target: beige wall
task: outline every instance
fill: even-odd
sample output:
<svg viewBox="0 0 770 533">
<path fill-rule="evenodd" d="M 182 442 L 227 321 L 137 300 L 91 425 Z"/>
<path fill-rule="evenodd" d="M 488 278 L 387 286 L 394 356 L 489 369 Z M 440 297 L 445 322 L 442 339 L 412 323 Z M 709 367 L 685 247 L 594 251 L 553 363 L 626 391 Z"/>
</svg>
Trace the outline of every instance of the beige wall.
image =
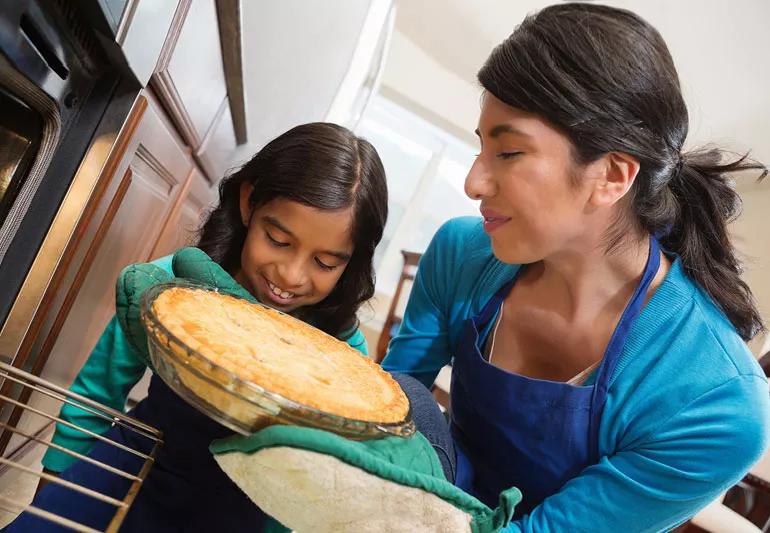
<svg viewBox="0 0 770 533">
<path fill-rule="evenodd" d="M 736 246 L 740 251 L 743 259 L 745 268 L 744 279 L 750 286 L 766 324 L 770 324 L 770 180 L 766 180 L 760 184 L 748 184 L 742 183 L 739 187 L 743 203 L 743 212 L 733 225 L 732 229 Z M 754 352 L 758 356 L 764 339 L 760 337 L 750 344 Z"/>
</svg>

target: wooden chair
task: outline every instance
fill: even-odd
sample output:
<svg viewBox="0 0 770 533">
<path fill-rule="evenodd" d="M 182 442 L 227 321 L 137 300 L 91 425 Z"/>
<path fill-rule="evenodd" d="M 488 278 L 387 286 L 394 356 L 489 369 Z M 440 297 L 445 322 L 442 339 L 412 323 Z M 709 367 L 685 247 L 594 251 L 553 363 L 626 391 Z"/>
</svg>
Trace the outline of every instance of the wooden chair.
<svg viewBox="0 0 770 533">
<path fill-rule="evenodd" d="M 395 294 L 391 302 L 388 314 L 378 341 L 375 362 L 381 363 L 387 352 L 388 345 L 392 337 L 397 332 L 403 318 L 397 315 L 397 310 L 403 297 L 408 299 L 408 293 L 403 293 L 403 289 L 406 282 L 412 282 L 415 278 L 421 253 L 411 252 L 403 250 L 401 251 L 404 261 L 400 277 L 397 285 Z"/>
</svg>

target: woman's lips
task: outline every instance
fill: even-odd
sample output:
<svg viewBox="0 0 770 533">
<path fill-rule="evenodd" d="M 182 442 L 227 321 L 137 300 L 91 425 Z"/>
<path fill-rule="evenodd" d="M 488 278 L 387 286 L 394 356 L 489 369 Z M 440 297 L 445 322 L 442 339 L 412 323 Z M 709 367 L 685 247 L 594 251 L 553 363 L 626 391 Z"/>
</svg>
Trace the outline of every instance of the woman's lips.
<svg viewBox="0 0 770 533">
<path fill-rule="evenodd" d="M 484 219 L 484 229 L 487 233 L 491 233 L 512 219 L 497 212 L 486 208 L 481 208 L 481 214 Z"/>
</svg>

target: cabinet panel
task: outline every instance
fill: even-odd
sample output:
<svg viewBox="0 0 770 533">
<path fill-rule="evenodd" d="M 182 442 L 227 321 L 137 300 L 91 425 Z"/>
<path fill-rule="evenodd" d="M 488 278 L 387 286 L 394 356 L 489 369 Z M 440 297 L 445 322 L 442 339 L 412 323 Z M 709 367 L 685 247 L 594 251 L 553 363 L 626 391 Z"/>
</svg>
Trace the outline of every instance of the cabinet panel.
<svg viewBox="0 0 770 533">
<path fill-rule="evenodd" d="M 123 16 L 116 40 L 121 46 L 129 64 L 141 85 L 146 87 L 157 63 L 177 8 L 177 2 L 173 0 L 131 0 Z"/>
<path fill-rule="evenodd" d="M 188 144 L 194 148 L 198 148 L 213 123 L 226 92 L 226 87 L 222 59 L 215 0 L 182 0 L 152 82 Z"/>
<path fill-rule="evenodd" d="M 151 255 L 155 258 L 170 254 L 181 247 L 193 245 L 196 241 L 198 230 L 202 222 L 202 218 L 206 212 L 217 200 L 217 188 L 210 185 L 198 168 L 194 166 L 173 211 L 167 221 Z"/>
<path fill-rule="evenodd" d="M 200 147 L 195 154 L 198 161 L 212 183 L 216 183 L 223 177 L 229 166 L 235 147 L 235 136 L 228 98 L 225 97 L 215 120 Z"/>
</svg>

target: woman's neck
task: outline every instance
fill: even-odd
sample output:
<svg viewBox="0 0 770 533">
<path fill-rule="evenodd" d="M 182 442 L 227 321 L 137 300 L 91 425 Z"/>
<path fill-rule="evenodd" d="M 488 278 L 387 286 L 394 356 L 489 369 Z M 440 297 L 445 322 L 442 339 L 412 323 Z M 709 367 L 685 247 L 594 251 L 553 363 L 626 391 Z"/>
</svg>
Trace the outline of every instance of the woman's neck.
<svg viewBox="0 0 770 533">
<path fill-rule="evenodd" d="M 573 244 L 567 249 L 546 258 L 523 272 L 527 283 L 537 286 L 544 296 L 558 303 L 559 311 L 567 320 L 584 318 L 588 320 L 604 313 L 622 311 L 642 277 L 649 254 L 649 235 L 628 236 L 614 251 L 606 252 L 607 244 L 602 235 L 598 234 Z M 660 268 L 648 294 L 648 298 L 666 276 L 669 264 L 662 255 Z"/>
</svg>

